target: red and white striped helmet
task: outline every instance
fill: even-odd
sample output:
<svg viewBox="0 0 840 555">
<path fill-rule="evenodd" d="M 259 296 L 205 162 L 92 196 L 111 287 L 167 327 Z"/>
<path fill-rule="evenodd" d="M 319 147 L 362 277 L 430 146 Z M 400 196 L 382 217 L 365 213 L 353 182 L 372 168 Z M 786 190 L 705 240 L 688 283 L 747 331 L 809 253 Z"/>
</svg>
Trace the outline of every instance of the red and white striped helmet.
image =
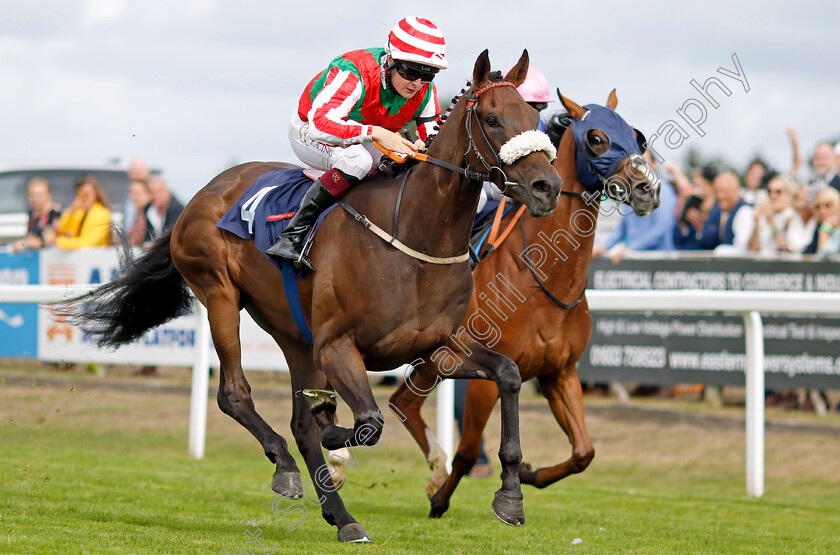
<svg viewBox="0 0 840 555">
<path fill-rule="evenodd" d="M 447 69 L 447 62 L 445 55 L 445 42 L 442 32 L 428 19 L 412 16 L 401 19 L 390 32 L 385 50 L 393 59 L 417 63 L 440 69 Z"/>
</svg>

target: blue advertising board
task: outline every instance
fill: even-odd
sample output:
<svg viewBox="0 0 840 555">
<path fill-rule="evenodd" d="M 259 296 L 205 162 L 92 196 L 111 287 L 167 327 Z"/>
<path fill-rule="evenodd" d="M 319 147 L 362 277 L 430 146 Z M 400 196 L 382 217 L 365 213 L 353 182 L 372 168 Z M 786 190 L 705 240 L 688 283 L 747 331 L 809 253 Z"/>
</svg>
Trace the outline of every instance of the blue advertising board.
<svg viewBox="0 0 840 555">
<path fill-rule="evenodd" d="M 38 304 L 29 304 L 0 303 L 0 357 L 33 358 L 37 357 L 37 332 Z M 23 285 L 39 283 L 39 257 L 37 252 L 27 251 L 17 254 L 0 252 L 0 285 Z"/>
</svg>

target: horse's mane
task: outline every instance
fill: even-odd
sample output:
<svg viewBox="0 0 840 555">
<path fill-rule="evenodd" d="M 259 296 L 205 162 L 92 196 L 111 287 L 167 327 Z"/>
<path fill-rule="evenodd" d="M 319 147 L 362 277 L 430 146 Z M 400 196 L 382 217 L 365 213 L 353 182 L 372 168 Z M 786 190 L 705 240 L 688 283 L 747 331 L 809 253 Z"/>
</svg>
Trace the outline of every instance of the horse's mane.
<svg viewBox="0 0 840 555">
<path fill-rule="evenodd" d="M 407 170 L 418 162 L 414 159 L 409 159 L 401 163 L 393 160 L 383 155 L 378 166 L 379 171 L 389 177 L 394 177 Z M 459 100 L 471 88 L 471 82 L 467 81 L 466 86 L 450 100 L 449 106 L 439 117 L 434 127 L 434 131 L 439 131 L 442 126 L 446 121 L 449 115 Z M 425 142 L 425 147 L 428 150 L 437 134 L 429 136 Z"/>
<path fill-rule="evenodd" d="M 568 113 L 564 111 L 553 114 L 546 123 L 546 132 L 548 135 L 551 142 L 555 148 L 558 148 L 563 135 L 570 126 L 572 122 L 572 118 Z"/>
</svg>

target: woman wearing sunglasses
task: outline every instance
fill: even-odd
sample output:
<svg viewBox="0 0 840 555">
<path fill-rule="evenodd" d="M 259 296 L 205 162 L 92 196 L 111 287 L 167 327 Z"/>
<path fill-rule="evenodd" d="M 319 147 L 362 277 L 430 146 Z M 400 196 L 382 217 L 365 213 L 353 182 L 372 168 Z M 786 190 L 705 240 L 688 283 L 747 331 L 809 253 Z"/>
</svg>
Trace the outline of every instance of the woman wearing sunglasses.
<svg viewBox="0 0 840 555">
<path fill-rule="evenodd" d="M 425 140 L 431 135 L 440 111 L 437 91 L 432 81 L 438 71 L 447 67 L 443 34 L 430 20 L 416 17 L 408 17 L 399 21 L 389 34 L 385 47 L 351 51 L 333 59 L 328 67 L 311 80 L 302 94 L 297 111 L 292 115 L 289 126 L 289 136 L 293 150 L 300 160 L 310 167 L 326 171 L 304 195 L 300 207 L 274 245 L 266 253 L 276 258 L 295 262 L 312 270 L 311 262 L 301 252 L 309 229 L 323 211 L 368 174 L 379 151 L 371 144 L 373 140 L 393 152 L 408 155 L 422 148 Z M 413 143 L 400 135 L 399 130 L 412 121 L 416 122 L 419 139 Z"/>
<path fill-rule="evenodd" d="M 792 204 L 793 195 L 796 185 L 790 177 L 782 174 L 776 174 L 767 182 L 766 200 L 757 205 L 754 211 L 754 218 L 755 224 L 754 231 L 749 243 L 749 249 L 766 256 L 772 256 L 786 250 L 788 230 L 796 214 Z M 759 188 L 752 191 L 764 191 Z"/>
</svg>

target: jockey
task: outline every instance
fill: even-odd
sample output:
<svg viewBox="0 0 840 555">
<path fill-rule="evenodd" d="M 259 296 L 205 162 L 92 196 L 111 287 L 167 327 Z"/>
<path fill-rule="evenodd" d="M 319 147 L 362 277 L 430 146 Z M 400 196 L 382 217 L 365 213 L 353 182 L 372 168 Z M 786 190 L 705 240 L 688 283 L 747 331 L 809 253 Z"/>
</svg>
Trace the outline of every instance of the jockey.
<svg viewBox="0 0 840 555">
<path fill-rule="evenodd" d="M 547 108 L 549 102 L 553 101 L 551 97 L 550 89 L 547 78 L 540 70 L 530 66 L 525 80 L 517 89 L 525 101 L 539 112 Z M 545 132 L 546 128 L 541 118 L 538 125 L 538 130 Z"/>
<path fill-rule="evenodd" d="M 532 66 L 528 70 L 525 81 L 516 89 L 527 103 L 539 112 L 542 112 L 552 100 L 548 81 L 544 74 L 538 69 Z M 502 194 L 501 190 L 490 181 L 482 183 L 482 194 L 479 199 L 476 213 L 480 214 L 489 200 L 501 200 Z M 546 133 L 546 127 L 541 118 L 538 123 L 538 130 Z"/>
<path fill-rule="evenodd" d="M 372 140 L 393 152 L 409 155 L 422 148 L 426 139 L 432 134 L 440 111 L 436 87 L 432 82 L 438 71 L 447 67 L 443 34 L 430 20 L 416 17 L 408 17 L 399 21 L 389 34 L 386 47 L 351 51 L 334 59 L 327 68 L 312 79 L 302 94 L 297 111 L 292 115 L 289 126 L 289 136 L 293 150 L 300 160 L 311 167 L 327 171 L 304 194 L 300 207 L 276 242 L 265 254 L 314 270 L 311 261 L 301 252 L 308 232 L 321 213 L 368 174 L 379 151 L 373 146 Z M 412 121 L 416 121 L 419 139 L 413 143 L 400 135 L 399 130 Z"/>
</svg>

